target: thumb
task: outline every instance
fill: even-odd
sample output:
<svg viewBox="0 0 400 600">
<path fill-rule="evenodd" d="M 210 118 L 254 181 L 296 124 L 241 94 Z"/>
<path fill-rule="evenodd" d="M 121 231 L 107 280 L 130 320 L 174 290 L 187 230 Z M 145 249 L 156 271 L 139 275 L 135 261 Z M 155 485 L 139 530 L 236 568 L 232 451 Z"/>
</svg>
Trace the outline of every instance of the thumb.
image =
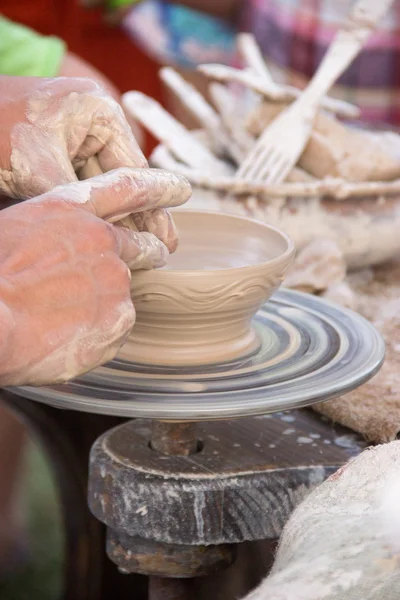
<svg viewBox="0 0 400 600">
<path fill-rule="evenodd" d="M 184 177 L 169 172 L 156 169 L 136 169 L 124 167 L 92 178 L 87 180 L 56 187 L 51 192 L 51 196 L 61 196 L 64 200 L 79 204 L 81 208 L 90 212 L 102 219 L 112 222 L 118 221 L 128 215 L 158 208 L 166 208 L 179 206 L 185 203 L 191 196 L 191 187 L 189 183 Z"/>
</svg>

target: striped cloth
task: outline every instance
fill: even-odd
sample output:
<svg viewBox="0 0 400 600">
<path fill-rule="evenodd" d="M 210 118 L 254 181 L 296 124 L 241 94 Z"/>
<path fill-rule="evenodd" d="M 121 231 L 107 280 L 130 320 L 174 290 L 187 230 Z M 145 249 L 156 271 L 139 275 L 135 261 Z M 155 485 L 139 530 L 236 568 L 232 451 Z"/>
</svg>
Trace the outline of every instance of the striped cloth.
<svg viewBox="0 0 400 600">
<path fill-rule="evenodd" d="M 346 17 L 353 2 L 348 0 L 245 0 L 242 14 L 243 18 L 243 27 L 254 34 L 277 79 L 303 88 L 316 70 L 334 35 Z M 377 32 L 371 37 L 363 51 L 339 80 L 334 91 L 335 95 L 356 104 L 362 109 L 363 119 L 368 122 L 400 126 L 400 1 L 395 0 L 391 10 L 379 24 Z"/>
<path fill-rule="evenodd" d="M 354 0 L 242 0 L 241 17 L 237 29 L 253 32 L 277 80 L 303 87 L 315 71 L 337 29 L 345 18 Z M 208 16 L 157 0 L 148 0 L 132 10 L 125 23 L 127 29 L 146 51 L 161 62 L 193 69 L 200 62 L 221 62 L 236 64 L 234 48 L 235 30 Z M 334 90 L 336 96 L 357 104 L 362 110 L 362 118 L 367 122 L 400 127 L 400 0 L 395 0 L 392 8 L 368 43 L 365 49 L 341 78 Z"/>
</svg>

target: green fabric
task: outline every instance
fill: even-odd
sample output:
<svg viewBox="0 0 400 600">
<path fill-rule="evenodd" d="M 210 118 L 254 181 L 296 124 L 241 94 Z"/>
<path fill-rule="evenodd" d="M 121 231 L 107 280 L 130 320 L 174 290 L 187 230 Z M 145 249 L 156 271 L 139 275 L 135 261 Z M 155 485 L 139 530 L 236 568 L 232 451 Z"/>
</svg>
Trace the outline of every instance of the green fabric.
<svg viewBox="0 0 400 600">
<path fill-rule="evenodd" d="M 108 0 L 108 8 L 111 9 L 115 9 L 124 8 L 135 5 L 142 1 L 143 0 Z"/>
<path fill-rule="evenodd" d="M 53 36 L 43 36 L 26 27 L 22 26 L 11 21 L 0 15 L 0 74 L 6 75 L 25 76 L 53 77 L 58 75 L 66 47 L 63 41 Z"/>
</svg>

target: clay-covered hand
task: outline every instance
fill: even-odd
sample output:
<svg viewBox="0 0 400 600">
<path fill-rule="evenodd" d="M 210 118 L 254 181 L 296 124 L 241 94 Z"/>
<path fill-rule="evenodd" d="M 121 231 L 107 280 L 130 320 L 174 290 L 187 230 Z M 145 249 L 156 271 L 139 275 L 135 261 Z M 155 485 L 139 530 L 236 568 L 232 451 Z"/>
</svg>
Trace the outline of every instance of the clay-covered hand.
<svg viewBox="0 0 400 600">
<path fill-rule="evenodd" d="M 12 197 L 22 199 L 31 198 L 49 191 L 56 186 L 81 179 L 81 171 L 87 169 L 89 160 L 97 164 L 97 174 L 122 167 L 146 167 L 147 163 L 137 143 L 121 108 L 115 100 L 91 79 L 67 78 L 45 79 L 46 78 L 0 76 L 0 192 Z"/>
<path fill-rule="evenodd" d="M 9 77 L 0 75 L 0 195 L 22 199 L 31 198 L 52 190 L 55 186 L 95 176 L 120 167 L 146 167 L 147 163 L 137 143 L 120 105 L 105 90 L 92 80 L 84 78 L 64 78 L 48 79 L 32 77 Z M 136 217 L 131 217 L 124 223 L 126 227 L 154 233 L 166 243 L 170 252 L 176 249 L 178 238 L 172 219 L 164 208 L 142 216 L 136 224 Z"/>
<path fill-rule="evenodd" d="M 57 187 L 53 191 L 0 212 L 0 386 L 37 385 L 66 381 L 113 358 L 129 333 L 135 321 L 135 312 L 130 295 L 130 269 L 162 266 L 168 254 L 166 246 L 152 233 L 139 233 L 111 224 L 127 214 L 180 205 L 188 199 L 191 192 L 189 184 L 181 177 L 157 170 L 124 168 L 86 181 Z"/>
</svg>

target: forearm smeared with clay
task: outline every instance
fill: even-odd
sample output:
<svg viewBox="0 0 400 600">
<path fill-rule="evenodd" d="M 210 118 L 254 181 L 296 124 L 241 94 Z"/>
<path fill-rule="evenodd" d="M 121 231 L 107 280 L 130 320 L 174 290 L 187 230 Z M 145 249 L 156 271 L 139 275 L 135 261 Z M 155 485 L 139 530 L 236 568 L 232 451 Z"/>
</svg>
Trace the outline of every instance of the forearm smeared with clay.
<svg viewBox="0 0 400 600">
<path fill-rule="evenodd" d="M 184 178 L 157 170 L 124 168 L 90 180 L 56 187 L 53 191 L 0 212 L 0 386 L 39 385 L 67 381 L 113 358 L 126 338 L 135 322 L 135 313 L 130 294 L 130 271 L 134 269 L 159 267 L 165 264 L 170 249 L 157 237 L 150 232 L 138 232 L 112 225 L 125 215 L 155 211 L 182 204 L 190 197 L 191 188 Z"/>
</svg>

